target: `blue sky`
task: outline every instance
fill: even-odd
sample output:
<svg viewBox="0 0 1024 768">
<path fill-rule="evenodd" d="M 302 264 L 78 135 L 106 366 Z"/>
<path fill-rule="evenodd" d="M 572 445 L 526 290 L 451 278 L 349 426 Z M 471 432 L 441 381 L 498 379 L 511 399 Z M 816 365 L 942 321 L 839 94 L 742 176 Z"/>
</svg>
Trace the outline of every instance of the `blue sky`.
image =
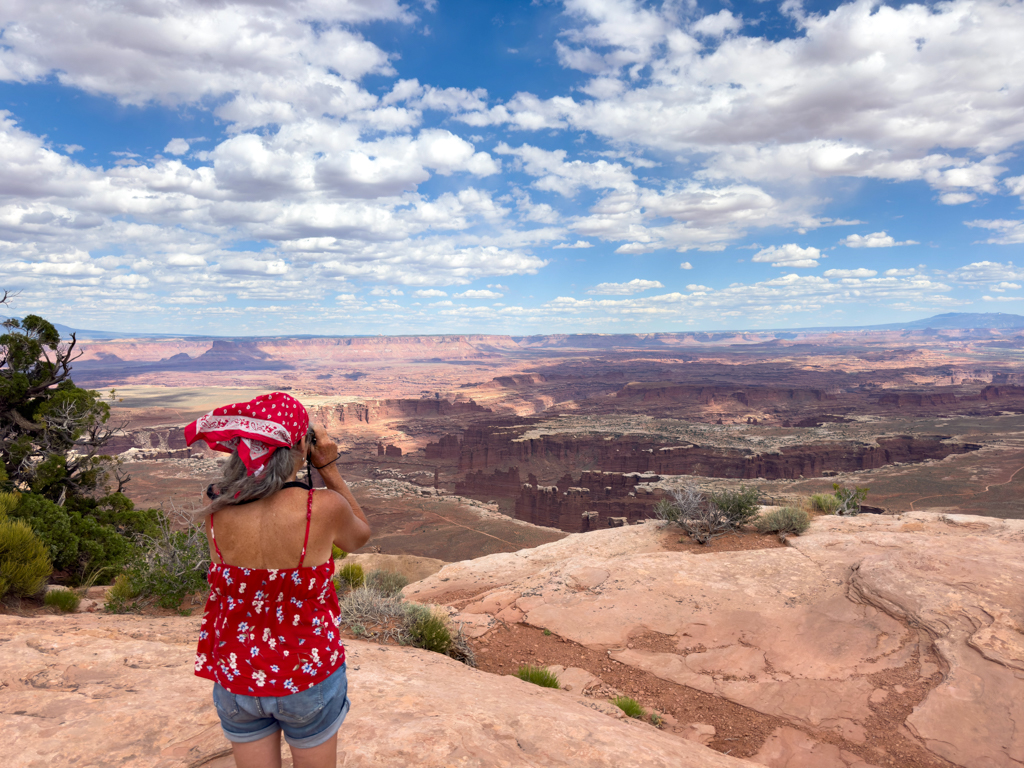
<svg viewBox="0 0 1024 768">
<path fill-rule="evenodd" d="M 224 3 L 9 0 L 0 11 L 0 289 L 19 291 L 12 313 L 36 312 L 74 327 L 170 333 L 270 334 L 642 332 L 884 323 L 953 311 L 1024 311 L 1024 161 L 1024 1 L 960 0 L 929 4 L 633 2 L 629 0 L 532 1 L 258 0 Z"/>
</svg>

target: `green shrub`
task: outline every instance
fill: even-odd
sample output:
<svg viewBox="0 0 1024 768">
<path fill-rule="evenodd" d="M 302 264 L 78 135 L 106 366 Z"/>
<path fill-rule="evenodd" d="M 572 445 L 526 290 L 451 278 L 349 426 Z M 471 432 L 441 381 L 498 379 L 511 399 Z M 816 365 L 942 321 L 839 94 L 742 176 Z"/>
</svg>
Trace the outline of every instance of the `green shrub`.
<svg viewBox="0 0 1024 768">
<path fill-rule="evenodd" d="M 185 598 L 208 590 L 206 577 L 209 561 L 209 550 L 203 530 L 191 520 L 182 516 L 187 525 L 184 530 L 174 531 L 165 515 L 158 524 L 156 536 L 142 535 L 137 537 L 138 545 L 122 577 L 115 580 L 116 589 L 107 595 L 106 610 L 117 613 L 136 609 L 154 600 L 160 607 L 177 609 Z"/>
<path fill-rule="evenodd" d="M 560 684 L 555 674 L 544 668 L 530 665 L 521 665 L 515 675 L 523 680 L 539 686 L 556 689 L 560 689 Z"/>
<path fill-rule="evenodd" d="M 724 490 L 710 495 L 711 502 L 723 513 L 734 528 L 738 528 L 747 523 L 757 516 L 759 508 L 758 500 L 759 492 L 757 488 L 748 488 L 741 486 L 739 490 Z"/>
<path fill-rule="evenodd" d="M 10 517 L 22 520 L 29 525 L 47 548 L 50 560 L 57 570 L 70 570 L 78 566 L 79 538 L 72 530 L 72 517 L 68 510 L 41 496 L 34 494 L 21 494 L 18 505 L 10 513 Z"/>
<path fill-rule="evenodd" d="M 0 519 L 0 599 L 8 596 L 17 598 L 31 596 L 39 592 L 52 572 L 52 567 L 45 544 L 41 540 L 24 521 L 12 519 Z"/>
<path fill-rule="evenodd" d="M 159 535 L 160 522 L 165 516 L 161 509 L 135 509 L 133 502 L 121 493 L 113 493 L 96 500 L 86 497 L 70 497 L 67 503 L 68 507 L 77 509 L 85 516 L 91 516 L 100 524 L 110 527 L 120 534 L 130 539 L 140 535 L 155 537 Z"/>
<path fill-rule="evenodd" d="M 733 529 L 732 524 L 724 512 L 708 500 L 696 485 L 685 485 L 671 491 L 671 499 L 664 499 L 655 504 L 652 511 L 655 518 L 670 523 L 678 524 L 697 542 L 704 545 Z"/>
<path fill-rule="evenodd" d="M 452 646 L 452 636 L 445 619 L 426 606 L 409 603 L 406 609 L 407 620 L 406 629 L 413 645 L 431 651 L 447 655 Z"/>
<path fill-rule="evenodd" d="M 38 494 L 21 494 L 17 504 L 10 514 L 12 518 L 24 520 L 36 533 L 48 548 L 51 561 L 55 569 L 64 572 L 66 581 L 74 585 L 89 580 L 107 583 L 124 568 L 134 551 L 133 540 L 140 534 L 153 534 L 157 529 L 157 510 L 135 510 L 129 500 L 121 494 L 113 494 L 98 501 L 88 498 L 70 497 L 64 507 Z"/>
<path fill-rule="evenodd" d="M 628 716 L 632 718 L 643 719 L 646 717 L 646 710 L 633 698 L 626 696 L 617 696 L 611 700 L 613 704 L 619 708 Z"/>
<path fill-rule="evenodd" d="M 69 613 L 76 611 L 81 601 L 80 595 L 75 591 L 68 589 L 51 589 L 46 594 L 44 598 L 44 604 L 48 606 L 56 608 L 62 612 Z"/>
<path fill-rule="evenodd" d="M 755 527 L 761 533 L 778 533 L 781 539 L 790 534 L 798 535 L 806 531 L 810 524 L 809 516 L 805 511 L 789 507 L 784 507 L 762 514 L 755 522 Z"/>
<path fill-rule="evenodd" d="M 678 506 L 668 499 L 662 499 L 655 503 L 652 509 L 652 516 L 656 519 L 672 523 L 679 521 L 681 511 Z"/>
<path fill-rule="evenodd" d="M 20 494 L 15 492 L 0 492 L 0 518 L 4 518 L 10 513 L 11 513 L 18 504 L 20 498 Z M 2 464 L 0 464 L 0 468 L 2 468 Z"/>
<path fill-rule="evenodd" d="M 408 583 L 408 579 L 402 574 L 386 570 L 376 569 L 367 574 L 365 578 L 365 586 L 378 591 L 389 596 L 396 596 L 401 594 L 402 590 Z"/>
<path fill-rule="evenodd" d="M 361 627 L 360 634 L 384 640 L 407 643 L 407 637 L 405 633 L 406 615 L 405 605 L 400 598 L 383 594 L 371 588 L 363 587 L 347 591 L 339 601 L 341 620 L 355 632 L 357 627 Z M 375 632 L 368 631 L 368 627 L 376 628 Z"/>
<path fill-rule="evenodd" d="M 841 504 L 840 500 L 833 494 L 812 494 L 810 500 L 812 508 L 824 514 L 833 515 L 837 513 Z"/>
<path fill-rule="evenodd" d="M 138 588 L 134 585 L 129 577 L 125 572 L 116 577 L 112 586 L 108 592 L 106 602 L 108 606 L 115 605 L 124 605 L 133 600 L 139 596 Z"/>
<path fill-rule="evenodd" d="M 867 487 L 862 488 L 858 487 L 851 488 L 845 487 L 838 483 L 833 483 L 834 494 L 838 501 L 837 515 L 856 515 L 860 513 L 861 506 L 865 500 L 869 490 Z"/>
<path fill-rule="evenodd" d="M 357 563 L 348 563 L 339 570 L 338 576 L 343 581 L 347 583 L 351 589 L 357 589 L 365 584 L 365 576 L 361 565 Z"/>
<path fill-rule="evenodd" d="M 69 581 L 77 585 L 91 578 L 95 582 L 107 583 L 122 569 L 132 555 L 134 548 L 132 541 L 119 533 L 111 526 L 102 524 L 91 516 L 72 511 L 72 528 L 79 540 L 78 553 L 78 567 L 71 570 Z"/>
<path fill-rule="evenodd" d="M 369 586 L 365 586 L 349 590 L 340 600 L 341 620 L 357 635 L 380 641 L 393 641 L 405 645 L 411 645 L 447 655 L 470 666 L 475 666 L 475 657 L 460 627 L 454 632 L 449 628 L 445 617 L 434 613 L 429 606 L 406 602 L 399 596 L 386 594 Z"/>
<path fill-rule="evenodd" d="M 348 556 L 348 553 L 336 546 L 332 544 L 332 557 L 336 560 L 343 559 Z"/>
</svg>

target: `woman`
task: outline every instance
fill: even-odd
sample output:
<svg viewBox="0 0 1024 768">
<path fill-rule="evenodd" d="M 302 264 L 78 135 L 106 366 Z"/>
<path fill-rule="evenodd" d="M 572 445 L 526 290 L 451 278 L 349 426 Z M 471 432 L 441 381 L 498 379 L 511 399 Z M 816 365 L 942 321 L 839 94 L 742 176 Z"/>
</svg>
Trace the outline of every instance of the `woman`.
<svg viewBox="0 0 1024 768">
<path fill-rule="evenodd" d="M 280 768 L 280 731 L 290 746 L 295 768 L 336 767 L 337 733 L 349 709 L 344 648 L 341 641 L 338 599 L 332 583 L 334 568 L 332 544 L 351 552 L 366 544 L 371 534 L 367 520 L 337 469 L 338 448 L 322 429 L 310 429 L 307 410 L 289 394 L 277 392 L 215 410 L 185 427 L 187 444 L 203 439 L 213 449 L 231 453 L 221 480 L 209 489 L 206 528 L 210 545 L 209 594 L 200 633 L 195 665 L 196 675 L 215 681 L 213 697 L 225 736 L 231 741 L 238 768 Z M 295 479 L 307 459 L 319 470 L 327 488 L 316 489 Z"/>
</svg>

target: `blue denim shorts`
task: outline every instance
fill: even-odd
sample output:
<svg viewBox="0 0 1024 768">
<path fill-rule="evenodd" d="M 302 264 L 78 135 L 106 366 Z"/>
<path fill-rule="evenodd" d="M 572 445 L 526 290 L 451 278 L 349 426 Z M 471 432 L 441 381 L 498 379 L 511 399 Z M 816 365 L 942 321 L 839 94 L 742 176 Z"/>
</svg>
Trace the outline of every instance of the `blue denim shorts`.
<svg viewBox="0 0 1024 768">
<path fill-rule="evenodd" d="M 286 696 L 250 696 L 231 693 L 215 682 L 213 698 L 225 736 L 230 742 L 241 743 L 253 742 L 282 730 L 289 745 L 296 748 L 313 748 L 329 740 L 340 728 L 350 708 L 347 692 L 346 664 L 321 682 L 306 690 Z"/>
</svg>

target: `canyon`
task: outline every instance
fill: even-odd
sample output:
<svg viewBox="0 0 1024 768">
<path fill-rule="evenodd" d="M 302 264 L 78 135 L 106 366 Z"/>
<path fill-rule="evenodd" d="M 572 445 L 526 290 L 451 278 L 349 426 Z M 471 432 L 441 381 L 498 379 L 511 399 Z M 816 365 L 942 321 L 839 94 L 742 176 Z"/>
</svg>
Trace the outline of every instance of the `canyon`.
<svg viewBox="0 0 1024 768">
<path fill-rule="evenodd" d="M 159 462 L 194 462 L 169 485 L 183 488 L 191 474 L 207 482 L 217 457 L 184 443 L 182 425 L 217 405 L 275 389 L 294 393 L 341 445 L 343 469 L 352 479 L 372 483 L 382 471 L 411 488 L 496 504 L 505 516 L 569 533 L 645 519 L 651 506 L 684 482 L 710 488 L 754 484 L 769 498 L 828 490 L 833 482 L 873 487 L 870 504 L 882 509 L 913 506 L 915 488 L 948 485 L 950 508 L 1008 516 L 1024 515 L 1024 505 L 1008 497 L 993 504 L 962 504 L 1002 483 L 980 483 L 983 476 L 1011 468 L 1024 400 L 1024 368 L 1015 351 L 1024 334 L 1011 330 L 924 329 L 613 335 L 495 336 L 476 335 L 330 338 L 104 340 L 79 342 L 74 377 L 83 385 L 114 391 L 111 416 L 130 425 L 107 446 L 154 492 L 160 481 Z"/>
</svg>

